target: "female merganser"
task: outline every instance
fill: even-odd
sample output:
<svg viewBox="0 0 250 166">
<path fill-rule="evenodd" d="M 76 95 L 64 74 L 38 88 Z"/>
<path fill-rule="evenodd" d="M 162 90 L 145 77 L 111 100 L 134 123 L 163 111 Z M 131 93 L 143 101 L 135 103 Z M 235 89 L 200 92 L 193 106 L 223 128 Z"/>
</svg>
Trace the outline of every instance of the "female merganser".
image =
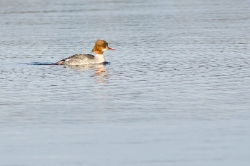
<svg viewBox="0 0 250 166">
<path fill-rule="evenodd" d="M 107 50 L 115 50 L 112 48 L 108 47 L 108 43 L 106 41 L 102 40 L 97 40 L 93 49 L 92 50 L 95 54 L 96 55 L 86 54 L 76 54 L 67 58 L 61 60 L 56 63 L 58 65 L 88 65 L 97 64 L 101 64 L 105 63 L 105 61 L 104 57 L 103 52 Z"/>
</svg>

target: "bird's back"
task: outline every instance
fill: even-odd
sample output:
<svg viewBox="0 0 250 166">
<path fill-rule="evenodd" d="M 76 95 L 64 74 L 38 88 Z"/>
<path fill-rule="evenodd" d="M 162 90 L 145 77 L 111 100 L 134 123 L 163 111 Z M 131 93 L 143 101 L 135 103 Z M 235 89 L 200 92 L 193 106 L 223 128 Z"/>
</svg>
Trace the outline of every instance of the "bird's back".
<svg viewBox="0 0 250 166">
<path fill-rule="evenodd" d="M 76 54 L 74 55 L 69 57 L 61 60 L 56 63 L 60 65 L 62 64 L 67 65 L 84 65 L 91 64 L 95 63 L 95 56 L 90 54 Z"/>
</svg>

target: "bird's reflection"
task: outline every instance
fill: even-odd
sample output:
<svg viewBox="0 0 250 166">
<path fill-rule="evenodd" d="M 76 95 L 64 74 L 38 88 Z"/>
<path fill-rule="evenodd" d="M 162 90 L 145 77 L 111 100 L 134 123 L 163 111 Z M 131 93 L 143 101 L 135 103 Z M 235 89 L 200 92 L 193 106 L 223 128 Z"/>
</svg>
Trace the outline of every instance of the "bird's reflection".
<svg viewBox="0 0 250 166">
<path fill-rule="evenodd" d="M 107 83 L 108 79 L 108 75 L 107 68 L 106 70 L 105 64 L 97 64 L 93 65 L 65 65 L 66 68 L 70 68 L 78 71 L 83 72 L 91 70 L 95 71 L 94 72 L 94 76 L 97 82 L 102 83 Z"/>
</svg>

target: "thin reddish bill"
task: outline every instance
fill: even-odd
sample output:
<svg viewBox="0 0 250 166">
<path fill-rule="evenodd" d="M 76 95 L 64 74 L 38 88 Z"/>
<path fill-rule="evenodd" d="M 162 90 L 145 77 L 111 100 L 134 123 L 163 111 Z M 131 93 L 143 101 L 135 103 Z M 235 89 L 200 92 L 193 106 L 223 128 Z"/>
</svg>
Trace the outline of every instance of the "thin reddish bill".
<svg viewBox="0 0 250 166">
<path fill-rule="evenodd" d="M 106 50 L 116 50 L 113 48 L 107 47 L 109 48 Z"/>
</svg>

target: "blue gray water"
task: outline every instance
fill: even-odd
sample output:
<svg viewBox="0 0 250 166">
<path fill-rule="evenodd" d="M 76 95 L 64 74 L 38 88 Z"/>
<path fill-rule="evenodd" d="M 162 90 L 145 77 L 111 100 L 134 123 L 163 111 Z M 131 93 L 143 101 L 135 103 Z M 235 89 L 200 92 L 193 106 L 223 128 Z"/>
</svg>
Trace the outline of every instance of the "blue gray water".
<svg viewBox="0 0 250 166">
<path fill-rule="evenodd" d="M 188 166 L 231 166 L 235 165 L 248 166 L 250 162 L 250 33 L 250 23 L 249 0 L 170 0 L 166 1 L 158 0 L 69 0 L 0 0 L 0 7 L 0 123 L 0 166 L 98 166 L 103 165 L 118 166 Z M 31 65 L 35 62 L 44 63 L 52 63 L 76 53 L 90 53 L 96 39 L 104 39 L 117 50 L 105 52 L 105 58 L 111 64 L 92 68 L 73 68 L 51 65 Z"/>
</svg>

